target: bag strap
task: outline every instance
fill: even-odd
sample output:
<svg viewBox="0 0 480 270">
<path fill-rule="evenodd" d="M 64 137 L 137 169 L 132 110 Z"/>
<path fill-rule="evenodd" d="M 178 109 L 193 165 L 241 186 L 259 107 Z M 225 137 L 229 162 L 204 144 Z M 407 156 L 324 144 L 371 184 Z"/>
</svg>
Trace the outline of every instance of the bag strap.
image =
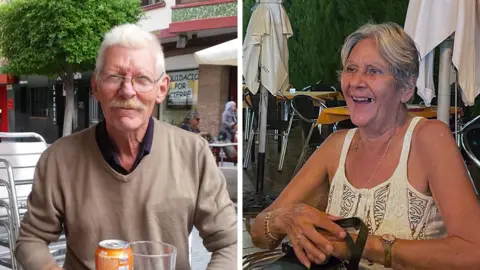
<svg viewBox="0 0 480 270">
<path fill-rule="evenodd" d="M 347 245 L 350 251 L 350 259 L 348 265 L 347 270 L 354 270 L 358 269 L 366 243 L 368 236 L 368 229 L 364 222 L 359 218 L 353 217 L 351 218 L 341 219 L 334 222 L 338 225 L 343 228 L 353 228 L 359 231 L 358 236 L 355 242 L 353 240 L 351 236 L 347 233 L 346 239 Z"/>
</svg>

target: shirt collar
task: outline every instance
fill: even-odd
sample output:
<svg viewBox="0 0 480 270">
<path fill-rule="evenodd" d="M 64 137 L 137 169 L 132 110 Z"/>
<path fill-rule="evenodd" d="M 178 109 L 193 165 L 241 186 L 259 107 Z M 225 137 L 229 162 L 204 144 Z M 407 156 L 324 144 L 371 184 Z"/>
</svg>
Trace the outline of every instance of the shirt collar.
<svg viewBox="0 0 480 270">
<path fill-rule="evenodd" d="M 95 132 L 95 137 L 99 148 L 105 160 L 110 163 L 113 162 L 117 163 L 116 160 L 117 152 L 108 134 L 106 127 L 106 121 L 104 120 L 97 125 Z M 153 117 L 150 117 L 146 132 L 144 136 L 143 140 L 140 146 L 140 150 L 137 157 L 137 161 L 134 163 L 137 165 L 143 157 L 147 155 L 151 152 L 151 148 L 153 143 L 154 127 L 154 122 Z"/>
</svg>

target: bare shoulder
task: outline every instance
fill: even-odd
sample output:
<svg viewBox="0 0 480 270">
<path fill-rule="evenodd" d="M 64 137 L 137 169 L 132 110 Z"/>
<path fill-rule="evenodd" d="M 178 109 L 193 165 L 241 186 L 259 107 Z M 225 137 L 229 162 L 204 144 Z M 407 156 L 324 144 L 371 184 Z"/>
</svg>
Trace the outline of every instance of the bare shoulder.
<svg viewBox="0 0 480 270">
<path fill-rule="evenodd" d="M 316 157 L 321 160 L 323 164 L 326 164 L 328 169 L 329 173 L 333 173 L 337 169 L 339 160 L 346 136 L 349 130 L 345 129 L 346 130 L 340 130 L 330 134 L 315 153 Z"/>
<path fill-rule="evenodd" d="M 448 151 L 452 149 L 451 147 L 456 147 L 454 138 L 452 132 L 448 126 L 444 123 L 438 120 L 434 119 L 422 119 L 418 124 L 413 134 L 412 142 L 415 148 L 419 148 L 422 150 L 428 150 L 420 152 L 426 155 L 430 155 L 433 153 L 440 151 Z"/>
<path fill-rule="evenodd" d="M 343 146 L 345 139 L 346 136 L 349 130 L 348 129 L 344 129 L 335 132 L 328 136 L 324 143 L 325 147 L 330 148 L 337 149 L 339 146 L 340 148 Z"/>
</svg>

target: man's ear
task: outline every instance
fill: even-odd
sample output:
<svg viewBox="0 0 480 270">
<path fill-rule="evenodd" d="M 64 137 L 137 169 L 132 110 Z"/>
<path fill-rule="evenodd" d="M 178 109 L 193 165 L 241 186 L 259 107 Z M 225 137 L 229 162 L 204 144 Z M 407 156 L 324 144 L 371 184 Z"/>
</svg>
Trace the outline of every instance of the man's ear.
<svg viewBox="0 0 480 270">
<path fill-rule="evenodd" d="M 98 91 L 98 89 L 97 76 L 95 71 L 92 75 L 90 83 L 91 83 L 92 94 L 97 98 L 98 101 L 98 95 L 97 97 Z"/>
<path fill-rule="evenodd" d="M 170 81 L 170 78 L 166 73 L 159 83 L 159 87 L 157 91 L 156 102 L 159 104 L 164 101 L 165 98 L 168 93 Z"/>
</svg>

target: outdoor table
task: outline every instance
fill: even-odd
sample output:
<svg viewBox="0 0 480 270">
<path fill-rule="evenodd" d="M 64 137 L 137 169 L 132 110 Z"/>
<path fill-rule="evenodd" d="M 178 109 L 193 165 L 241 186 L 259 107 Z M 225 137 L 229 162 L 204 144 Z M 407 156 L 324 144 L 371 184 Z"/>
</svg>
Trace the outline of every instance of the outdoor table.
<svg viewBox="0 0 480 270">
<path fill-rule="evenodd" d="M 237 146 L 238 144 L 239 143 L 225 142 L 214 142 L 216 143 L 211 143 L 208 145 L 212 148 L 220 148 L 220 154 L 221 166 L 223 166 L 223 161 L 224 157 L 223 157 L 225 154 L 223 149 L 224 147 Z"/>
<path fill-rule="evenodd" d="M 324 108 L 321 112 L 317 120 L 317 125 L 322 124 L 333 124 L 350 118 L 350 113 L 347 107 L 333 107 L 329 108 Z M 437 106 L 428 107 L 417 105 L 408 105 L 409 114 L 412 116 L 419 116 L 427 118 L 437 117 Z M 450 114 L 455 114 L 455 107 L 450 107 Z M 458 112 L 461 113 L 461 108 L 458 108 Z"/>
<path fill-rule="evenodd" d="M 287 91 L 282 94 L 276 97 L 281 99 L 281 95 L 282 96 L 289 100 L 293 99 L 296 95 L 305 95 L 320 99 L 339 98 L 343 98 L 342 93 L 337 91 L 297 91 L 293 94 L 288 91 Z"/>
</svg>

